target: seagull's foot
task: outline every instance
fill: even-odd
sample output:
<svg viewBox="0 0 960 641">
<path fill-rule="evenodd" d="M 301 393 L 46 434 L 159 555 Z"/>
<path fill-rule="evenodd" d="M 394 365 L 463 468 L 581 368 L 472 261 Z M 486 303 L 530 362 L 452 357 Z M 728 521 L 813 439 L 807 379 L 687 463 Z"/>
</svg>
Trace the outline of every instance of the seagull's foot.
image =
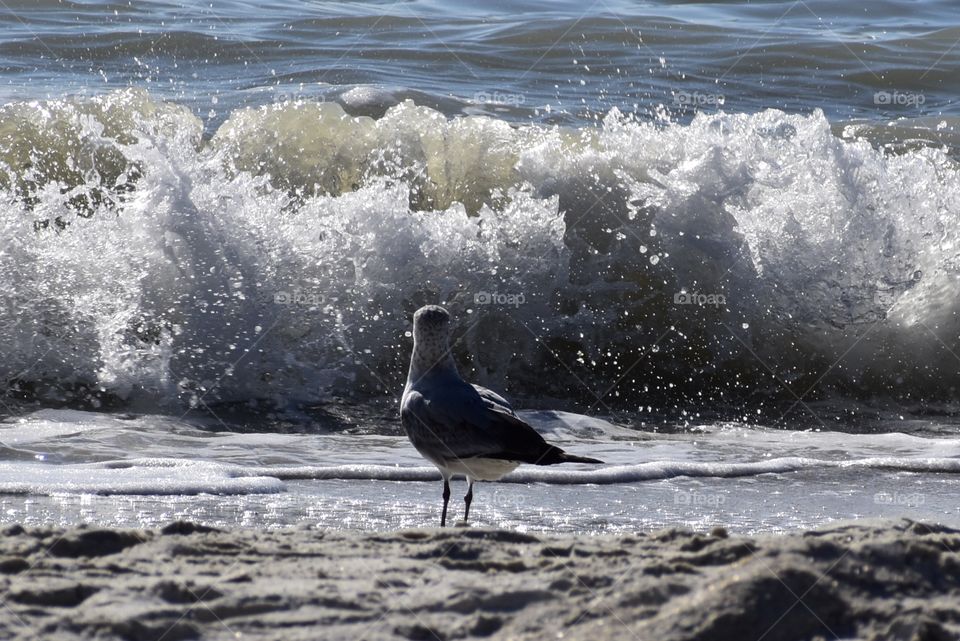
<svg viewBox="0 0 960 641">
<path fill-rule="evenodd" d="M 465 527 L 470 527 L 470 523 L 466 521 L 462 520 L 460 520 L 454 524 L 454 527 L 458 527 L 458 528 L 462 527 L 467 528 Z"/>
</svg>

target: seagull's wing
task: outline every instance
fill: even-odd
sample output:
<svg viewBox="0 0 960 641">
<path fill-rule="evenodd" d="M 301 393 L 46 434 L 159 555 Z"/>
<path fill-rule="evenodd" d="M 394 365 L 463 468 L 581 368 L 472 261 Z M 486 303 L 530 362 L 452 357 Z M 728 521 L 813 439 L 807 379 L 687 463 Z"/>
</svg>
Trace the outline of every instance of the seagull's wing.
<svg viewBox="0 0 960 641">
<path fill-rule="evenodd" d="M 489 389 L 472 383 L 472 386 L 487 406 L 495 411 L 502 411 L 516 417 L 515 412 L 509 402 L 501 396 Z"/>
<path fill-rule="evenodd" d="M 436 460 L 487 458 L 544 464 L 562 456 L 562 450 L 550 445 L 529 425 L 517 417 L 507 401 L 492 391 L 460 381 L 450 381 L 445 384 L 425 389 L 408 391 L 403 400 L 401 410 L 402 422 L 415 446 L 429 458 Z"/>
</svg>

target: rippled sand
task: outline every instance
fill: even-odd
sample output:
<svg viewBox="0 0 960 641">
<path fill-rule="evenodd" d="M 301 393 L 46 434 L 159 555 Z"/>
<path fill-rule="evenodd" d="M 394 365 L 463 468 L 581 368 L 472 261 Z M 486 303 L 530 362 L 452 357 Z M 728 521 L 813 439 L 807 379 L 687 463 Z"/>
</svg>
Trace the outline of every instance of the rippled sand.
<svg viewBox="0 0 960 641">
<path fill-rule="evenodd" d="M 764 639 L 768 641 L 821 638 L 904 639 L 955 639 L 960 629 L 960 531 L 908 521 L 861 521 L 789 536 L 735 537 L 718 528 L 708 534 L 676 529 L 612 537 L 533 536 L 509 531 L 461 528 L 372 533 L 291 529 L 270 532 L 245 530 L 219 531 L 179 521 L 160 530 L 28 529 L 9 525 L 0 539 L 0 635 L 7 639 L 102 639 L 410 639 L 501 638 L 536 639 Z"/>
</svg>

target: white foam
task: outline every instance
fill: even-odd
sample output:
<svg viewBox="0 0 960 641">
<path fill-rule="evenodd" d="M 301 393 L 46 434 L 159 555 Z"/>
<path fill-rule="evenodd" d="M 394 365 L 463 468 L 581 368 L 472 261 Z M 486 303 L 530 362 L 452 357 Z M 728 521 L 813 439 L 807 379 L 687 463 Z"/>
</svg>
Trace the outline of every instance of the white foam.
<svg viewBox="0 0 960 641">
<path fill-rule="evenodd" d="M 421 465 L 422 459 L 403 436 L 209 432 L 169 416 L 126 418 L 88 412 L 44 410 L 0 426 L 0 441 L 5 447 L 7 460 L 0 464 L 0 494 L 106 494 L 165 495 L 273 493 L 285 490 L 287 482 L 342 480 L 433 482 L 440 478 L 435 468 Z M 706 425 L 689 433 L 661 434 L 634 431 L 594 418 L 565 413 L 529 411 L 521 414 L 548 438 L 574 453 L 598 457 L 608 462 L 603 466 L 522 466 L 503 480 L 516 483 L 611 485 L 679 478 L 729 478 L 835 470 L 873 470 L 896 474 L 960 474 L 960 439 L 922 437 L 904 434 L 861 435 L 825 432 L 772 430 L 734 424 Z"/>
<path fill-rule="evenodd" d="M 31 494 L 44 495 L 67 494 L 131 495 L 253 494 L 283 492 L 283 485 L 276 477 L 251 475 L 237 476 L 235 467 L 200 461 L 144 460 L 126 461 L 120 464 L 61 465 L 37 463 L 0 463 L 0 494 Z"/>
<path fill-rule="evenodd" d="M 631 483 L 680 477 L 703 478 L 731 478 L 795 472 L 820 469 L 869 469 L 923 473 L 960 473 L 960 458 L 932 458 L 916 459 L 896 457 L 880 457 L 842 461 L 795 457 L 784 457 L 748 463 L 724 462 L 661 461 L 630 465 L 619 465 L 588 469 L 577 469 L 572 466 L 556 467 L 525 466 L 505 476 L 500 482 L 515 483 L 581 484 L 606 485 Z M 244 472 L 254 474 L 270 474 L 284 480 L 370 480 L 393 481 L 430 481 L 442 479 L 436 469 L 431 467 L 368 465 L 344 465 L 323 467 L 289 467 L 249 468 Z"/>
</svg>

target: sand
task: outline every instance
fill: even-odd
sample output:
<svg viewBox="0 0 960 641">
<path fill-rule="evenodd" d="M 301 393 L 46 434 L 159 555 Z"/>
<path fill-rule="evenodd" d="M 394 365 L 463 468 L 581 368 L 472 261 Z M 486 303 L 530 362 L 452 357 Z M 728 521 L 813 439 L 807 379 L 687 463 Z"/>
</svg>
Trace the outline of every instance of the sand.
<svg viewBox="0 0 960 641">
<path fill-rule="evenodd" d="M 160 641 L 187 639 L 521 639 L 600 639 L 774 641 L 841 638 L 955 641 L 960 630 L 960 531 L 908 521 L 833 524 L 817 531 L 776 536 L 744 537 L 675 529 L 624 536 L 552 536 L 467 528 L 369 533 L 309 529 L 220 531 L 178 521 L 159 531 L 78 528 L 65 530 L 6 527 L 0 535 L 0 639 L 126 639 Z"/>
</svg>

